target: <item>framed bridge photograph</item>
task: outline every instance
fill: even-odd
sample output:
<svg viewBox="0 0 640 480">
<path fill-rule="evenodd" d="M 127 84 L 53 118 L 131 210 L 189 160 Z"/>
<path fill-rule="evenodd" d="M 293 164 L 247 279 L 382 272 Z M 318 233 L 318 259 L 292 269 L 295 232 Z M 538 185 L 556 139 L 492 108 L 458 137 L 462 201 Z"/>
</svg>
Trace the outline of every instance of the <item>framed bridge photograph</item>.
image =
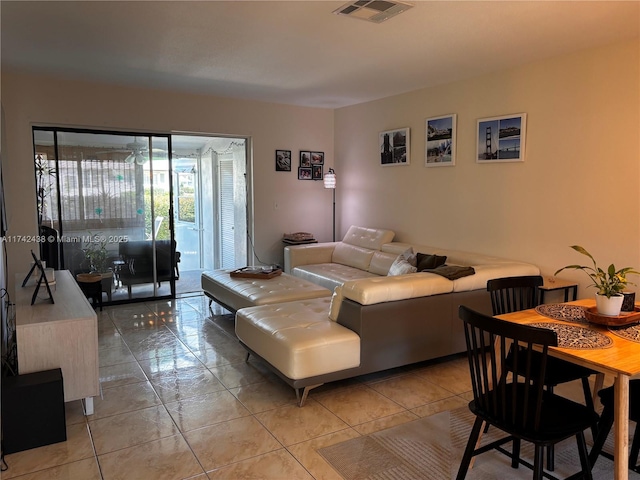
<svg viewBox="0 0 640 480">
<path fill-rule="evenodd" d="M 525 150 L 526 117 L 525 113 L 486 118 L 478 119 L 477 135 L 477 154 L 476 163 L 507 162 L 523 162 Z"/>
</svg>

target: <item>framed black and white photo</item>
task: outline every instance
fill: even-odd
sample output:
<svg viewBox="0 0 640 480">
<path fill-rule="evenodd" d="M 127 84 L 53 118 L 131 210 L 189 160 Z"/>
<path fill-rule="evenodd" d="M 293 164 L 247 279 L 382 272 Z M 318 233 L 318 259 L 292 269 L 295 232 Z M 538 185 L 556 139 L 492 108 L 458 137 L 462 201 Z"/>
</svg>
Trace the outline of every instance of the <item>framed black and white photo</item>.
<svg viewBox="0 0 640 480">
<path fill-rule="evenodd" d="M 456 142 L 456 113 L 444 116 L 436 117 L 426 119 L 425 130 L 426 137 L 425 162 L 425 167 L 451 166 L 455 166 Z"/>
<path fill-rule="evenodd" d="M 300 151 L 300 167 L 311 167 L 311 152 L 309 151 Z"/>
<path fill-rule="evenodd" d="M 291 171 L 291 150 L 275 150 L 275 167 L 276 171 Z"/>
<path fill-rule="evenodd" d="M 400 128 L 398 129 L 381 132 L 379 134 L 380 162 L 381 166 L 398 166 L 410 164 L 410 128 Z"/>
<path fill-rule="evenodd" d="M 476 159 L 477 163 L 506 162 L 523 162 L 525 151 L 526 113 L 521 113 L 496 117 L 484 118 L 478 120 L 477 134 L 477 155 Z"/>
<path fill-rule="evenodd" d="M 312 165 L 312 176 L 313 180 L 323 180 L 323 165 Z"/>
<path fill-rule="evenodd" d="M 298 179 L 301 180 L 312 180 L 312 168 L 310 167 L 299 167 L 298 170 Z"/>
</svg>

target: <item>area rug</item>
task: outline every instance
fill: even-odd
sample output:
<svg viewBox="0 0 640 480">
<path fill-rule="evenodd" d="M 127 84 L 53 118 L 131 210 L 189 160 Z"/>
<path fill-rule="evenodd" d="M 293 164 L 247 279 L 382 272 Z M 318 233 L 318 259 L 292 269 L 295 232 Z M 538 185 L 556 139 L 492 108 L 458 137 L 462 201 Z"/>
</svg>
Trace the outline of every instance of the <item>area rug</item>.
<svg viewBox="0 0 640 480">
<path fill-rule="evenodd" d="M 345 480 L 369 480 L 413 479 L 438 480 L 455 478 L 474 419 L 467 407 L 455 410 L 444 412 L 324 448 L 318 451 Z M 469 471 L 466 478 L 470 480 L 508 479 L 532 479 L 532 471 L 524 466 L 514 469 L 510 468 L 510 458 L 499 452 L 492 450 L 476 457 L 474 466 Z M 557 445 L 555 452 L 555 471 L 551 473 L 558 478 L 564 478 L 578 471 L 580 467 L 575 439 L 571 438 Z M 593 470 L 593 478 L 597 480 L 613 479 L 613 462 L 601 455 Z M 520 456 L 531 464 L 534 450 L 532 445 L 523 442 Z M 491 427 L 483 437 L 483 445 L 504 435 Z M 613 451 L 610 438 L 605 446 L 605 451 Z M 629 479 L 640 479 L 640 475 L 630 471 Z M 505 444 L 506 449 L 510 449 L 510 444 Z M 587 433 L 588 442 L 591 436 Z"/>
</svg>

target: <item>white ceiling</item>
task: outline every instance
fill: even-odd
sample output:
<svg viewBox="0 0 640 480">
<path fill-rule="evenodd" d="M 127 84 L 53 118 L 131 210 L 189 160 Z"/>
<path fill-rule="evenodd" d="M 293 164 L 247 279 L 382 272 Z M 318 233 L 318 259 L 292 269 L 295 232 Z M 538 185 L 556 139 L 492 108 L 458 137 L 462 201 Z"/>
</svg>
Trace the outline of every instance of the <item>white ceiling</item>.
<svg viewBox="0 0 640 480">
<path fill-rule="evenodd" d="M 639 37 L 640 1 L 411 1 L 414 7 L 380 25 L 331 13 L 346 2 L 336 1 L 0 1 L 2 68 L 46 73 L 127 85 L 177 90 L 300 105 L 333 108 L 364 102 L 429 86 L 448 83 L 558 55 Z"/>
</svg>

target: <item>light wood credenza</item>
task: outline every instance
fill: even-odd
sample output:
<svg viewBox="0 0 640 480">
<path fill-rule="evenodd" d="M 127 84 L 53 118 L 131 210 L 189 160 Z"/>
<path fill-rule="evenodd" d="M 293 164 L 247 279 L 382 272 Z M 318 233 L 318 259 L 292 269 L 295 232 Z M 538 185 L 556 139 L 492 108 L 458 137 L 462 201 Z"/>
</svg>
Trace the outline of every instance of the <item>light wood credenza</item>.
<svg viewBox="0 0 640 480">
<path fill-rule="evenodd" d="M 82 399 L 86 415 L 93 415 L 93 397 L 99 395 L 99 372 L 97 318 L 96 314 L 73 277 L 68 270 L 55 271 L 55 288 L 52 292 L 55 303 L 51 305 L 44 285 L 40 287 L 39 296 L 34 305 L 30 303 L 35 288 L 34 275 L 26 287 L 21 286 L 26 274 L 16 274 L 16 334 L 19 374 L 35 372 L 57 368 L 62 368 L 65 402 Z"/>
</svg>

